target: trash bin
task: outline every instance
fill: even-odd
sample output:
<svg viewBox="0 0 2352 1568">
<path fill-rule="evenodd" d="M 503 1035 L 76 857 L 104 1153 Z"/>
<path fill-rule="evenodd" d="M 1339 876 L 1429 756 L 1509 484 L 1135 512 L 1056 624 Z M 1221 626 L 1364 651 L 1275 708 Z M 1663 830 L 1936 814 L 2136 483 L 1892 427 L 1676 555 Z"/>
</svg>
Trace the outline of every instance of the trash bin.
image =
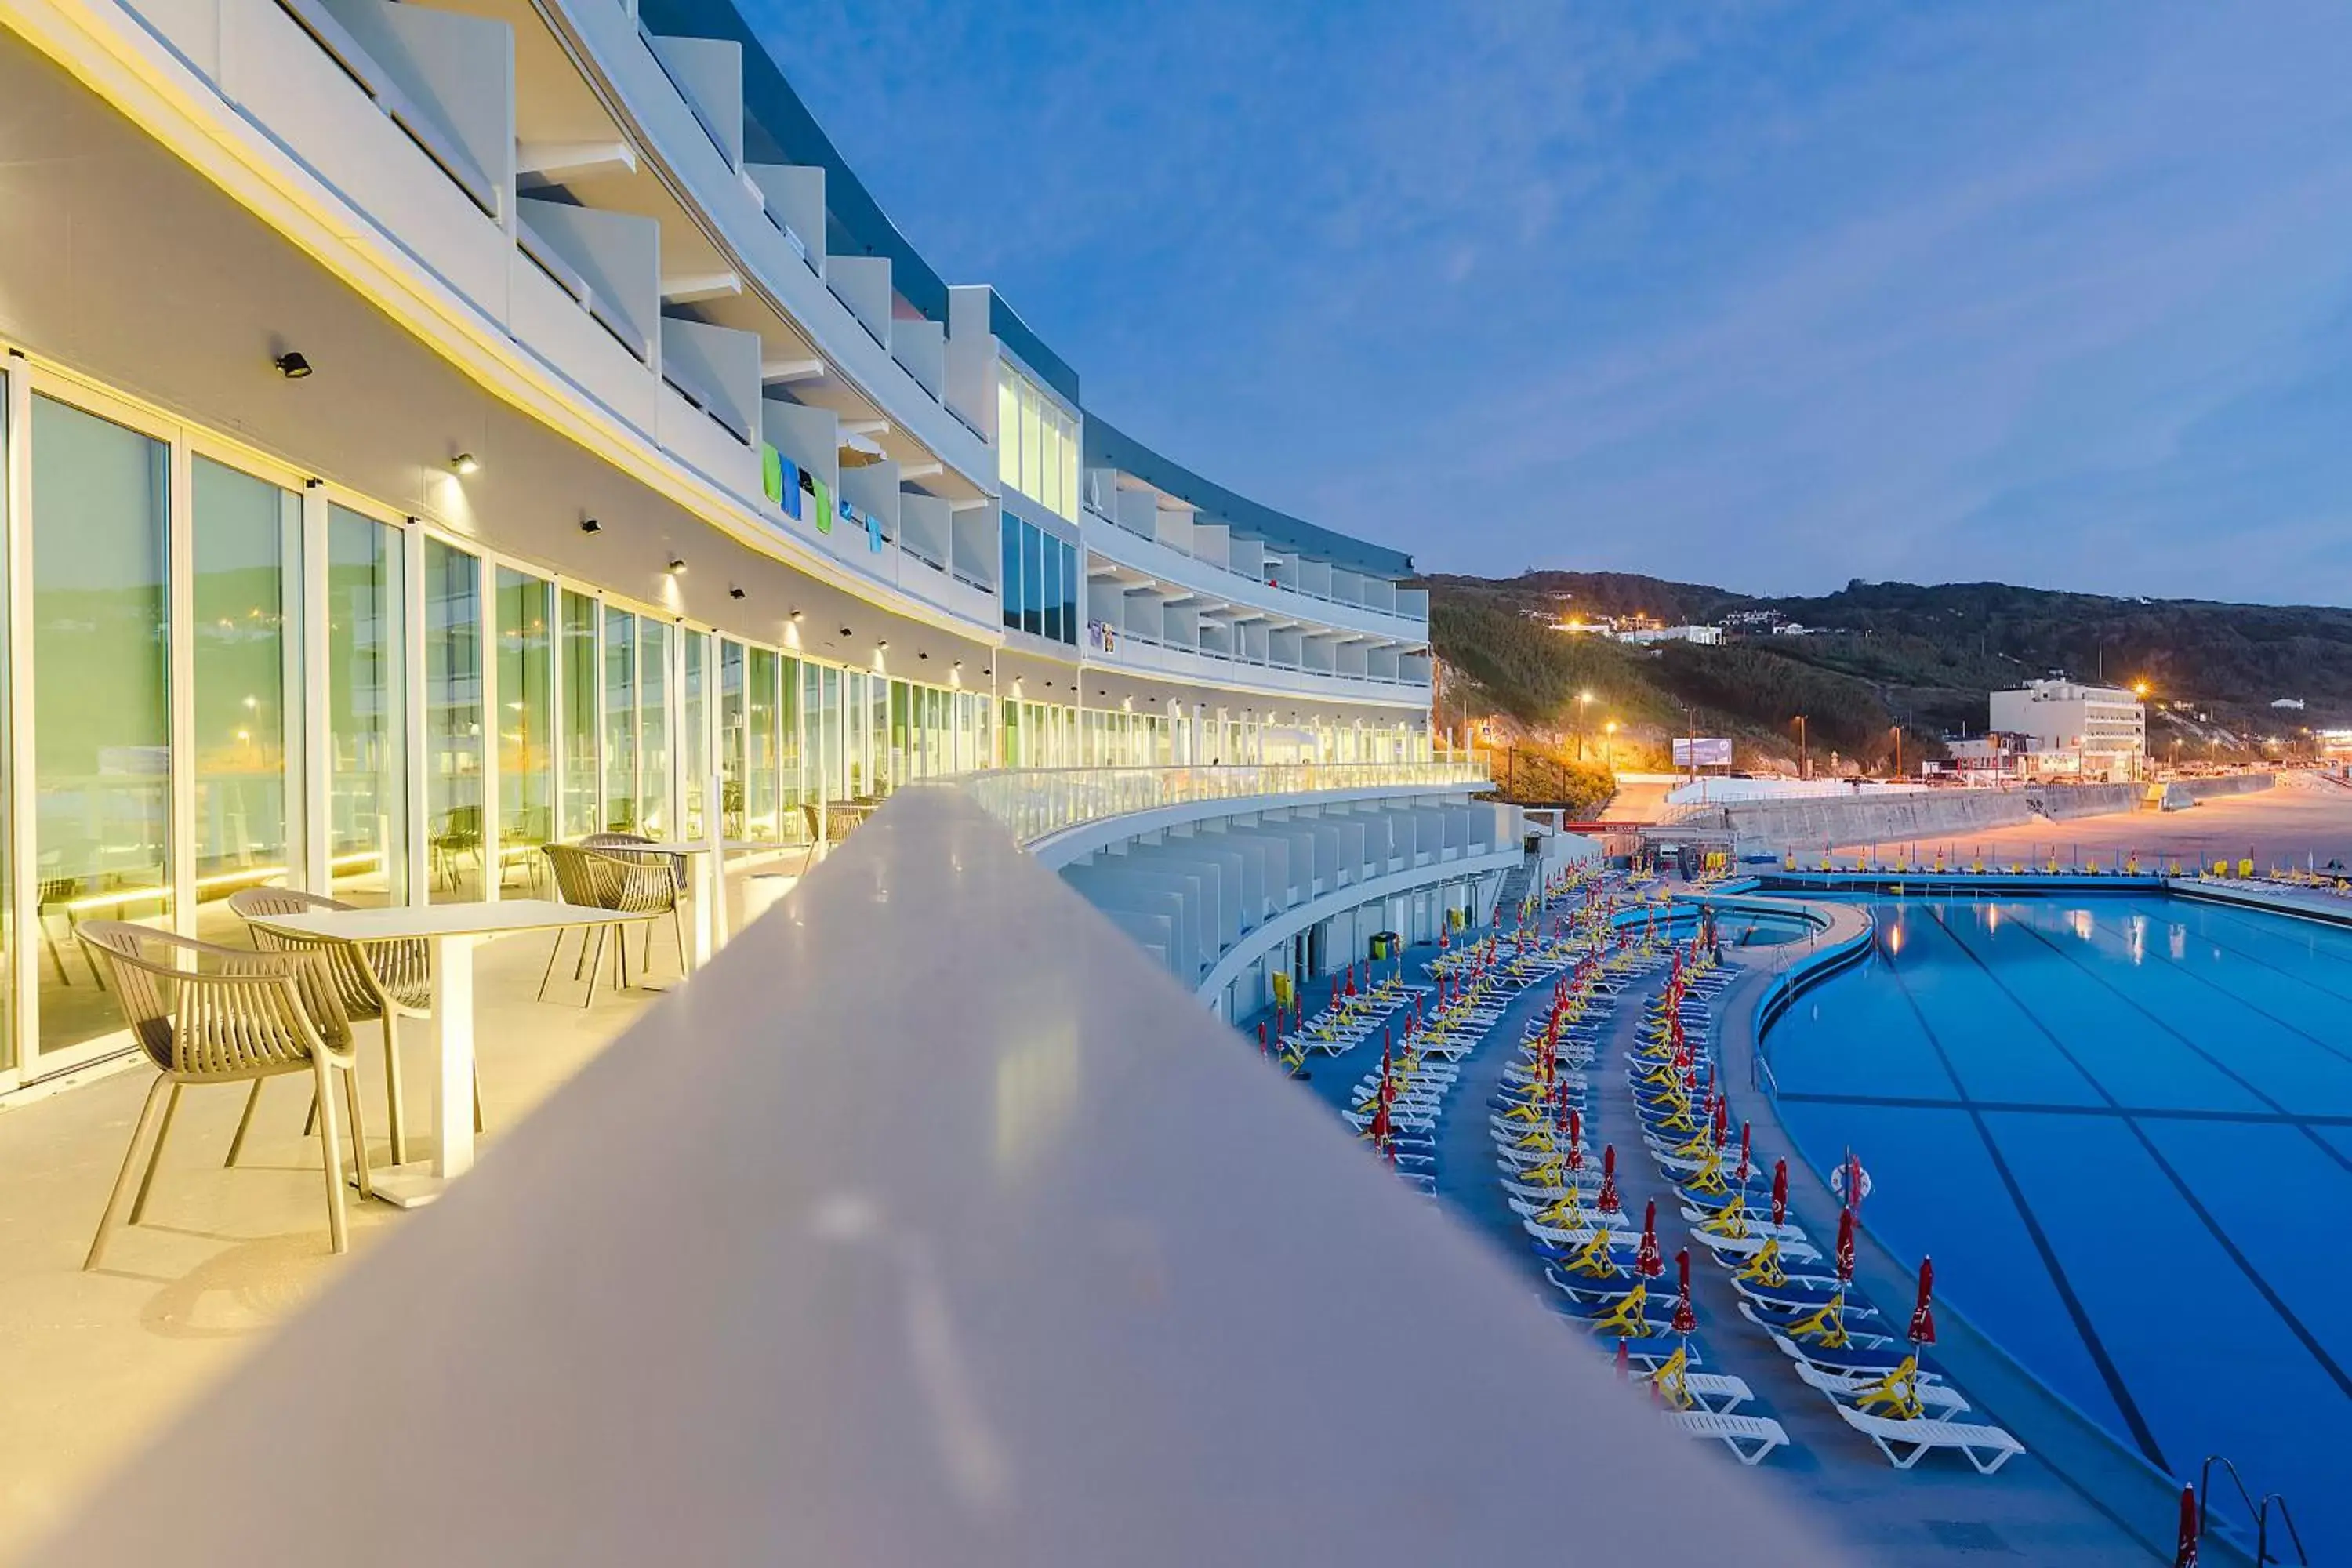
<svg viewBox="0 0 2352 1568">
<path fill-rule="evenodd" d="M 1391 931 L 1381 931 L 1373 934 L 1370 940 L 1370 957 L 1374 960 L 1391 960 L 1397 956 L 1401 947 L 1401 939 L 1398 932 Z"/>
</svg>

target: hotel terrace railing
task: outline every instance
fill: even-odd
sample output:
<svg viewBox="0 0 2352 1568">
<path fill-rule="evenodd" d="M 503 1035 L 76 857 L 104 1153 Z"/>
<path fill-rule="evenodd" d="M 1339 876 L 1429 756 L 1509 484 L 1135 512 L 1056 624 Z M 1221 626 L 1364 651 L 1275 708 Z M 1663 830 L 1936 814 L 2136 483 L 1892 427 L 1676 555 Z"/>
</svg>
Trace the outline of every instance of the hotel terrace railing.
<svg viewBox="0 0 2352 1568">
<path fill-rule="evenodd" d="M 1395 789 L 1476 791 L 1489 787 L 1488 769 L 1481 763 L 1450 761 L 1083 768 L 999 771 L 965 775 L 954 783 L 1026 846 L 1092 821 L 1201 802 Z"/>
<path fill-rule="evenodd" d="M 1835 1565 L 1853 1560 L 1709 1445 L 1694 1444 L 1613 1378 L 1607 1353 L 1545 1312 L 1507 1261 L 1409 1191 L 1331 1116 L 1194 1003 L 955 784 L 906 789 L 776 907 L 510 1131 L 440 1204 L 412 1215 L 135 1458 L 31 1563 L 241 1564 L 315 1559 L 331 1544 L 355 1563 L 740 1563 L 1084 1564 L 1543 1563 L 1646 1561 Z"/>
</svg>

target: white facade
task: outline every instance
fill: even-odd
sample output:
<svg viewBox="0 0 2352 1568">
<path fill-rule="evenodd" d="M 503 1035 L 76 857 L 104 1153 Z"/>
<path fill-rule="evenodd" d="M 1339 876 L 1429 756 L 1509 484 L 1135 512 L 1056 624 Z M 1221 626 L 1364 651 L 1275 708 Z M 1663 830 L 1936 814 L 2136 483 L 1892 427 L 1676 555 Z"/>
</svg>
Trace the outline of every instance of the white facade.
<svg viewBox="0 0 2352 1568">
<path fill-rule="evenodd" d="M 1989 728 L 1995 731 L 2027 737 L 2034 752 L 2069 754 L 2076 760 L 2076 770 L 2083 777 L 2121 782 L 2139 777 L 2146 752 L 2145 704 L 2129 690 L 2048 679 L 2029 682 L 2021 689 L 1990 693 Z"/>
<path fill-rule="evenodd" d="M 0 264 L 0 580 L 8 682 L 0 699 L 0 930 L 15 932 L 0 978 L 0 1095 L 123 1050 L 120 1017 L 73 945 L 79 919 L 142 919 L 205 938 L 239 936 L 226 895 L 272 879 L 364 902 L 495 898 L 532 883 L 537 845 L 617 828 L 772 846 L 803 841 L 907 781 L 980 769 L 1408 760 L 1430 754 L 1427 614 L 1406 555 L 1278 514 L 1201 479 L 1089 417 L 1073 372 L 986 286 L 948 287 L 891 226 L 725 1 L 28 0 L 0 13 L 0 159 L 10 171 Z"/>
</svg>

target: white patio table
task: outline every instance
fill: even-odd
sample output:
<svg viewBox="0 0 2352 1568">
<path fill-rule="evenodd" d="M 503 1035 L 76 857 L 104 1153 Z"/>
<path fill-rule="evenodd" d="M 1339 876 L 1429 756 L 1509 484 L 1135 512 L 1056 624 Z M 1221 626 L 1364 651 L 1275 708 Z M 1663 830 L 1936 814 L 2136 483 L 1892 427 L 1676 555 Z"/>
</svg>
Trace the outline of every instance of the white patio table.
<svg viewBox="0 0 2352 1568">
<path fill-rule="evenodd" d="M 430 977 L 428 1023 L 435 1051 L 432 1103 L 433 1158 L 372 1171 L 374 1194 L 402 1207 L 418 1207 L 436 1198 L 447 1183 L 470 1168 L 474 1160 L 473 1085 L 475 1058 L 473 948 L 488 941 L 524 932 L 593 927 L 653 918 L 542 900 L 522 899 L 314 912 L 252 918 L 251 923 L 269 931 L 359 943 L 422 939 L 428 946 Z"/>
</svg>

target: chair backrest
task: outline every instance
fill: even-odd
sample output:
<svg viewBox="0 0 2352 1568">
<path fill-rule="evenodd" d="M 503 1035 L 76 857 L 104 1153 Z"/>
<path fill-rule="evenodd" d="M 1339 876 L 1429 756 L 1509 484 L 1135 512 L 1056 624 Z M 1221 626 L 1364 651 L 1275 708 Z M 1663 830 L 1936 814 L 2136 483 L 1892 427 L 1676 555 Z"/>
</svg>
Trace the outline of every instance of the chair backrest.
<svg viewBox="0 0 2352 1568">
<path fill-rule="evenodd" d="M 88 951 L 105 963 L 135 1038 L 160 1068 L 184 1077 L 236 1079 L 309 1058 L 322 1048 L 349 1049 L 351 1027 L 323 965 L 309 954 L 257 952 L 220 946 L 127 921 L 81 921 L 75 932 Z"/>
<path fill-rule="evenodd" d="M 561 898 L 569 904 L 626 912 L 666 910 L 676 906 L 677 880 L 659 857 L 650 858 L 615 854 L 579 845 L 549 844 L 545 847 Z"/>
<path fill-rule="evenodd" d="M 666 867 L 677 890 L 683 893 L 689 874 L 684 855 L 667 853 L 629 855 L 628 850 L 657 842 L 645 836 L 628 832 L 609 831 L 583 836 L 577 843 L 583 848 L 623 852 L 619 858 L 643 863 L 657 863 Z"/>
<path fill-rule="evenodd" d="M 248 923 L 247 931 L 258 950 L 272 952 L 299 952 L 318 954 L 322 960 L 344 1015 L 363 1019 L 378 1017 L 384 1005 L 380 986 L 361 951 L 352 944 L 329 939 L 294 936 Z M 359 906 L 321 895 L 286 887 L 271 886 L 240 889 L 226 900 L 231 910 L 245 921 L 323 910 L 347 910 Z"/>
</svg>

